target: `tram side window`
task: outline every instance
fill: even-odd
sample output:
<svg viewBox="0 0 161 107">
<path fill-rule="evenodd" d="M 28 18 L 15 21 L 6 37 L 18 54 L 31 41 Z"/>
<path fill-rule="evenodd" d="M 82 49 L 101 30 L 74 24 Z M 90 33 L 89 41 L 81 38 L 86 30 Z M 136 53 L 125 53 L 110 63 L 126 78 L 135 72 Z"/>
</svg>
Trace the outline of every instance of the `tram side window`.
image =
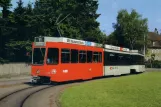
<svg viewBox="0 0 161 107">
<path fill-rule="evenodd" d="M 136 57 L 135 64 L 139 65 L 141 61 L 140 57 L 141 56 L 137 55 L 136 54 L 135 59 Z"/>
<path fill-rule="evenodd" d="M 92 63 L 92 51 L 87 51 L 87 63 Z"/>
<path fill-rule="evenodd" d="M 144 57 L 139 55 L 132 55 L 132 64 L 138 65 L 143 64 L 144 64 Z"/>
<path fill-rule="evenodd" d="M 71 49 L 71 63 L 78 63 L 78 50 Z"/>
<path fill-rule="evenodd" d="M 109 64 L 112 65 L 116 65 L 118 62 L 118 54 L 114 53 L 109 53 L 109 62 L 110 60 Z"/>
<path fill-rule="evenodd" d="M 94 52 L 93 55 L 93 62 L 97 63 L 98 61 L 99 63 L 99 53 L 98 52 Z"/>
<path fill-rule="evenodd" d="M 99 62 L 102 62 L 102 52 L 99 52 Z"/>
<path fill-rule="evenodd" d="M 70 61 L 70 50 L 68 49 L 61 49 L 61 63 L 69 63 Z"/>
<path fill-rule="evenodd" d="M 59 56 L 59 49 L 57 48 L 48 48 L 47 60 L 47 64 L 58 64 Z"/>
<path fill-rule="evenodd" d="M 123 54 L 118 54 L 118 65 L 124 65 L 124 58 Z"/>
<path fill-rule="evenodd" d="M 130 55 L 126 54 L 118 54 L 118 65 L 129 65 L 130 63 Z"/>
<path fill-rule="evenodd" d="M 114 53 L 105 51 L 104 54 L 104 64 L 105 66 L 110 65 L 118 65 L 120 63 L 118 59 L 120 58 L 118 56 L 120 55 L 118 53 Z"/>
<path fill-rule="evenodd" d="M 145 57 L 141 56 L 141 64 L 144 65 L 144 58 Z"/>
<path fill-rule="evenodd" d="M 104 64 L 105 66 L 110 64 L 109 57 L 109 53 L 105 51 L 104 52 Z"/>
<path fill-rule="evenodd" d="M 139 65 L 141 61 L 140 57 L 141 56 L 137 55 L 137 64 Z"/>
<path fill-rule="evenodd" d="M 143 56 L 139 56 L 139 64 L 142 65 L 144 64 L 144 57 Z"/>
<path fill-rule="evenodd" d="M 135 55 L 131 55 L 131 64 L 136 64 L 136 59 Z"/>
<path fill-rule="evenodd" d="M 126 63 L 127 65 L 131 65 L 132 61 L 132 59 L 130 55 L 126 55 Z"/>
<path fill-rule="evenodd" d="M 81 50 L 80 52 L 79 50 L 79 62 L 82 63 L 86 63 L 86 51 Z"/>
</svg>

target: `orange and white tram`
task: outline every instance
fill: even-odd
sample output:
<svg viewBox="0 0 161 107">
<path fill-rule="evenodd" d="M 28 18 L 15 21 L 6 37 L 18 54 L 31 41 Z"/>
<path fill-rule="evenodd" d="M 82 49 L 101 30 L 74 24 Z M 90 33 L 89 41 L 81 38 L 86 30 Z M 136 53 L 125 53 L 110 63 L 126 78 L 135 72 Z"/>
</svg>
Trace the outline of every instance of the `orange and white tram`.
<svg viewBox="0 0 161 107">
<path fill-rule="evenodd" d="M 40 82 L 60 82 L 74 80 L 84 80 L 91 79 L 95 77 L 99 77 L 111 75 L 117 75 L 128 74 L 135 68 L 137 72 L 137 67 L 131 64 L 131 55 L 132 55 L 129 49 L 110 45 L 104 45 L 92 42 L 67 38 L 63 37 L 35 37 L 35 41 L 32 45 L 32 60 L 31 73 L 32 77 L 31 82 L 35 83 Z"/>
</svg>

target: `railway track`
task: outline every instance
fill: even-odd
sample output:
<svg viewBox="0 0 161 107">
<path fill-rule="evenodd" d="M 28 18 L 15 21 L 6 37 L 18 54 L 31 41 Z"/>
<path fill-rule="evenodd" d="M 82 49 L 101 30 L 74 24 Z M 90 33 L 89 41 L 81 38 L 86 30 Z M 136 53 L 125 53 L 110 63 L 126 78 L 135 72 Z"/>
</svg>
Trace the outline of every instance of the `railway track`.
<svg viewBox="0 0 161 107">
<path fill-rule="evenodd" d="M 65 89 L 65 88 L 70 86 L 77 85 L 83 82 L 84 83 L 89 81 L 83 81 L 81 82 L 72 82 L 68 84 L 68 83 L 49 85 L 41 85 L 29 86 L 18 90 L 13 92 L 9 93 L 6 95 L 0 98 L 0 107 L 57 107 L 59 104 L 59 102 L 57 102 L 57 98 L 59 95 L 60 91 Z M 95 80 L 94 78 L 93 82 Z"/>
<path fill-rule="evenodd" d="M 40 86 L 32 86 L 32 87 L 30 86 L 26 88 L 21 89 L 16 91 L 3 96 L 3 97 L 0 98 L 0 107 L 23 107 L 24 102 L 32 95 L 40 91 L 44 90 L 48 88 L 53 87 L 53 85 L 42 85 Z"/>
<path fill-rule="evenodd" d="M 29 87 L 16 90 L 17 91 L 10 92 L 0 97 L 0 102 L 4 99 L 11 95 L 16 93 L 30 88 L 33 88 L 29 86 Z"/>
</svg>

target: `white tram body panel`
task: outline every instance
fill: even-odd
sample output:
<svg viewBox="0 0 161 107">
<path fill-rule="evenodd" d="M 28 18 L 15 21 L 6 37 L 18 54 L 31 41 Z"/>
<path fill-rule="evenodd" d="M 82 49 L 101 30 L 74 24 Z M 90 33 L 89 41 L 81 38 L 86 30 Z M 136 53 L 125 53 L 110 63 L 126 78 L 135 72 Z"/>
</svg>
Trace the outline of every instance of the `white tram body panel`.
<svg viewBox="0 0 161 107">
<path fill-rule="evenodd" d="M 130 66 L 104 66 L 104 76 L 115 75 L 115 76 L 125 74 L 130 74 L 130 68 L 131 70 Z"/>
<path fill-rule="evenodd" d="M 131 69 L 135 69 L 135 71 L 139 73 L 140 72 L 144 72 L 145 70 L 145 65 L 131 65 Z"/>
<path fill-rule="evenodd" d="M 130 71 L 131 67 L 130 67 L 128 62 L 125 64 L 121 63 L 120 61 L 120 64 L 118 59 L 117 59 L 115 64 L 110 65 L 112 64 L 109 63 L 110 64 L 106 64 L 106 60 L 108 62 L 108 59 L 105 58 L 109 56 L 106 55 L 106 53 L 118 54 L 126 56 L 130 56 L 129 49 L 125 48 L 120 49 L 120 47 L 112 46 L 111 48 L 110 45 L 105 45 L 105 46 L 104 53 L 105 51 L 104 58 L 105 56 L 104 62 L 105 60 L 104 65 L 104 76 L 115 75 L 115 76 L 118 75 L 126 74 L 130 74 Z M 111 50 L 112 49 L 114 50 Z"/>
<path fill-rule="evenodd" d="M 138 73 L 140 72 L 144 72 L 145 70 L 145 65 L 143 64 L 132 64 L 131 67 L 132 70 L 136 70 L 134 71 Z M 131 50 L 131 56 L 139 56 L 143 58 L 144 58 L 144 55 L 140 54 L 139 54 L 137 50 Z"/>
</svg>

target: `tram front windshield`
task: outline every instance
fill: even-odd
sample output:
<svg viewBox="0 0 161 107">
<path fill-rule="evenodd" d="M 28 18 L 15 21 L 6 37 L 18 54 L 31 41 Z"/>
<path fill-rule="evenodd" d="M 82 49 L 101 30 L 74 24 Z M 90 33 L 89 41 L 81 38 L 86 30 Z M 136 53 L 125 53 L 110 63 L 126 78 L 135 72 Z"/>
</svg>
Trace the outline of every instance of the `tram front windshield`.
<svg viewBox="0 0 161 107">
<path fill-rule="evenodd" d="M 44 64 L 44 58 L 46 49 L 44 48 L 34 48 L 33 53 L 33 62 L 31 63 L 36 64 Z"/>
</svg>

